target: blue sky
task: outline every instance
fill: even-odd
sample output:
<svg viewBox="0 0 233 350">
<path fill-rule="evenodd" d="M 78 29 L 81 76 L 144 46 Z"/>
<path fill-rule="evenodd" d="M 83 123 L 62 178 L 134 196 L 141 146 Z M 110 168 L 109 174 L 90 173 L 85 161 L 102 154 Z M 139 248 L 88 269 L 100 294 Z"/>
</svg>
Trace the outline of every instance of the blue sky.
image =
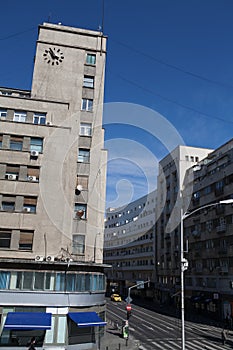
<svg viewBox="0 0 233 350">
<path fill-rule="evenodd" d="M 167 140 L 161 142 L 153 119 L 146 117 L 149 108 L 173 126 L 185 145 L 215 149 L 232 138 L 233 84 L 233 47 L 232 43 L 233 23 L 233 0 L 117 0 L 105 0 L 104 13 L 104 32 L 108 37 L 108 49 L 106 69 L 105 103 L 115 109 L 115 102 L 120 103 L 131 115 L 127 122 L 119 124 L 117 119 L 109 121 L 109 114 L 105 112 L 106 147 L 109 151 L 107 198 L 107 206 L 117 206 L 142 196 L 155 187 L 158 161 L 167 154 L 172 131 L 168 128 Z M 55 23 L 61 22 L 66 25 L 97 30 L 102 23 L 102 0 L 32 0 L 13 1 L 1 3 L 0 38 L 1 47 L 0 64 L 0 86 L 30 89 L 38 25 L 48 21 Z M 133 116 L 138 105 L 141 113 L 140 123 L 134 123 Z M 153 123 L 153 133 L 148 131 Z"/>
</svg>

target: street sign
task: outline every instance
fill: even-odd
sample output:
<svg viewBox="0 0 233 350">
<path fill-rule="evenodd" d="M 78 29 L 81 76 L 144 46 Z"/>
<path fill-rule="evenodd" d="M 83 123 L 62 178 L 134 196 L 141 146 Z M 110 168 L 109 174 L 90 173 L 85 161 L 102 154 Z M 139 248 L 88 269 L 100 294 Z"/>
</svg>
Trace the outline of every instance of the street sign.
<svg viewBox="0 0 233 350">
<path fill-rule="evenodd" d="M 132 302 L 132 298 L 130 297 L 128 297 L 124 300 L 129 304 Z"/>
</svg>

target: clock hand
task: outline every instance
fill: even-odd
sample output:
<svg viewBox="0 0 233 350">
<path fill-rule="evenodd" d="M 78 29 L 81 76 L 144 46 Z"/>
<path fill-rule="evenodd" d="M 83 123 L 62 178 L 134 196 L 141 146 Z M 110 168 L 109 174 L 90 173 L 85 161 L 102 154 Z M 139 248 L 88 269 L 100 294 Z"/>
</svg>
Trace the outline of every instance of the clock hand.
<svg viewBox="0 0 233 350">
<path fill-rule="evenodd" d="M 58 56 L 54 53 L 52 49 L 50 48 L 49 50 L 50 54 L 53 59 L 58 59 Z"/>
</svg>

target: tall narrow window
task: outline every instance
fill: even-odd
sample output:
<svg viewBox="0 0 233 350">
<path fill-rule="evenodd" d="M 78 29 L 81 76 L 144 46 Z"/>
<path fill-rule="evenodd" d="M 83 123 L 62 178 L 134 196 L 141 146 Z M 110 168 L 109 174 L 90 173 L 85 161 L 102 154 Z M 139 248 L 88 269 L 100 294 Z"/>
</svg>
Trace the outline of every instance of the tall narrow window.
<svg viewBox="0 0 233 350">
<path fill-rule="evenodd" d="M 19 246 L 19 250 L 25 250 L 32 251 L 33 237 L 34 234 L 33 231 L 20 231 Z"/>
<path fill-rule="evenodd" d="M 86 63 L 88 64 L 95 65 L 96 63 L 96 55 L 94 54 L 87 54 L 86 59 Z"/>
<path fill-rule="evenodd" d="M 79 149 L 78 156 L 78 162 L 87 163 L 91 162 L 90 161 L 90 150 L 88 149 Z"/>
<path fill-rule="evenodd" d="M 20 122 L 26 122 L 27 113 L 24 111 L 15 111 L 14 114 L 13 121 Z"/>
<path fill-rule="evenodd" d="M 93 109 L 93 101 L 94 100 L 90 99 L 83 98 L 82 101 L 81 110 L 87 111 L 91 112 Z"/>
<path fill-rule="evenodd" d="M 87 210 L 87 205 L 85 204 L 75 203 L 75 207 L 74 209 L 76 216 L 76 218 L 82 219 L 86 219 L 87 215 L 86 216 L 87 212 L 86 214 Z"/>
<path fill-rule="evenodd" d="M 11 231 L 9 230 L 0 230 L 0 248 L 10 248 L 11 238 Z"/>
<path fill-rule="evenodd" d="M 84 254 L 85 250 L 85 236 L 83 235 L 73 235 L 73 254 L 82 254 L 80 255 Z"/>
<path fill-rule="evenodd" d="M 89 76 L 85 75 L 84 77 L 83 86 L 86 87 L 90 88 L 94 88 L 94 78 L 93 76 Z"/>
<path fill-rule="evenodd" d="M 83 136 L 91 136 L 92 132 L 92 124 L 90 123 L 82 123 L 81 121 L 80 126 L 80 135 Z"/>
<path fill-rule="evenodd" d="M 33 138 L 32 136 L 30 143 L 30 151 L 36 151 L 42 153 L 43 149 L 43 139 L 41 138 Z"/>
</svg>

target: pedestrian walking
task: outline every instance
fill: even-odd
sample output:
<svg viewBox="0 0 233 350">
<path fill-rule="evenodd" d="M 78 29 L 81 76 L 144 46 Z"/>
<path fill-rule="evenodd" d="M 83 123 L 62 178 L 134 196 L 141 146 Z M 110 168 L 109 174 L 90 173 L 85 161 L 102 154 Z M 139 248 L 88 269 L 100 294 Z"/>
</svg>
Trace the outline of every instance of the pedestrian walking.
<svg viewBox="0 0 233 350">
<path fill-rule="evenodd" d="M 226 330 L 224 328 L 221 333 L 222 344 L 225 345 L 227 338 Z"/>
<path fill-rule="evenodd" d="M 36 340 L 35 337 L 32 337 L 29 344 L 28 350 L 36 350 L 35 345 Z"/>
</svg>

